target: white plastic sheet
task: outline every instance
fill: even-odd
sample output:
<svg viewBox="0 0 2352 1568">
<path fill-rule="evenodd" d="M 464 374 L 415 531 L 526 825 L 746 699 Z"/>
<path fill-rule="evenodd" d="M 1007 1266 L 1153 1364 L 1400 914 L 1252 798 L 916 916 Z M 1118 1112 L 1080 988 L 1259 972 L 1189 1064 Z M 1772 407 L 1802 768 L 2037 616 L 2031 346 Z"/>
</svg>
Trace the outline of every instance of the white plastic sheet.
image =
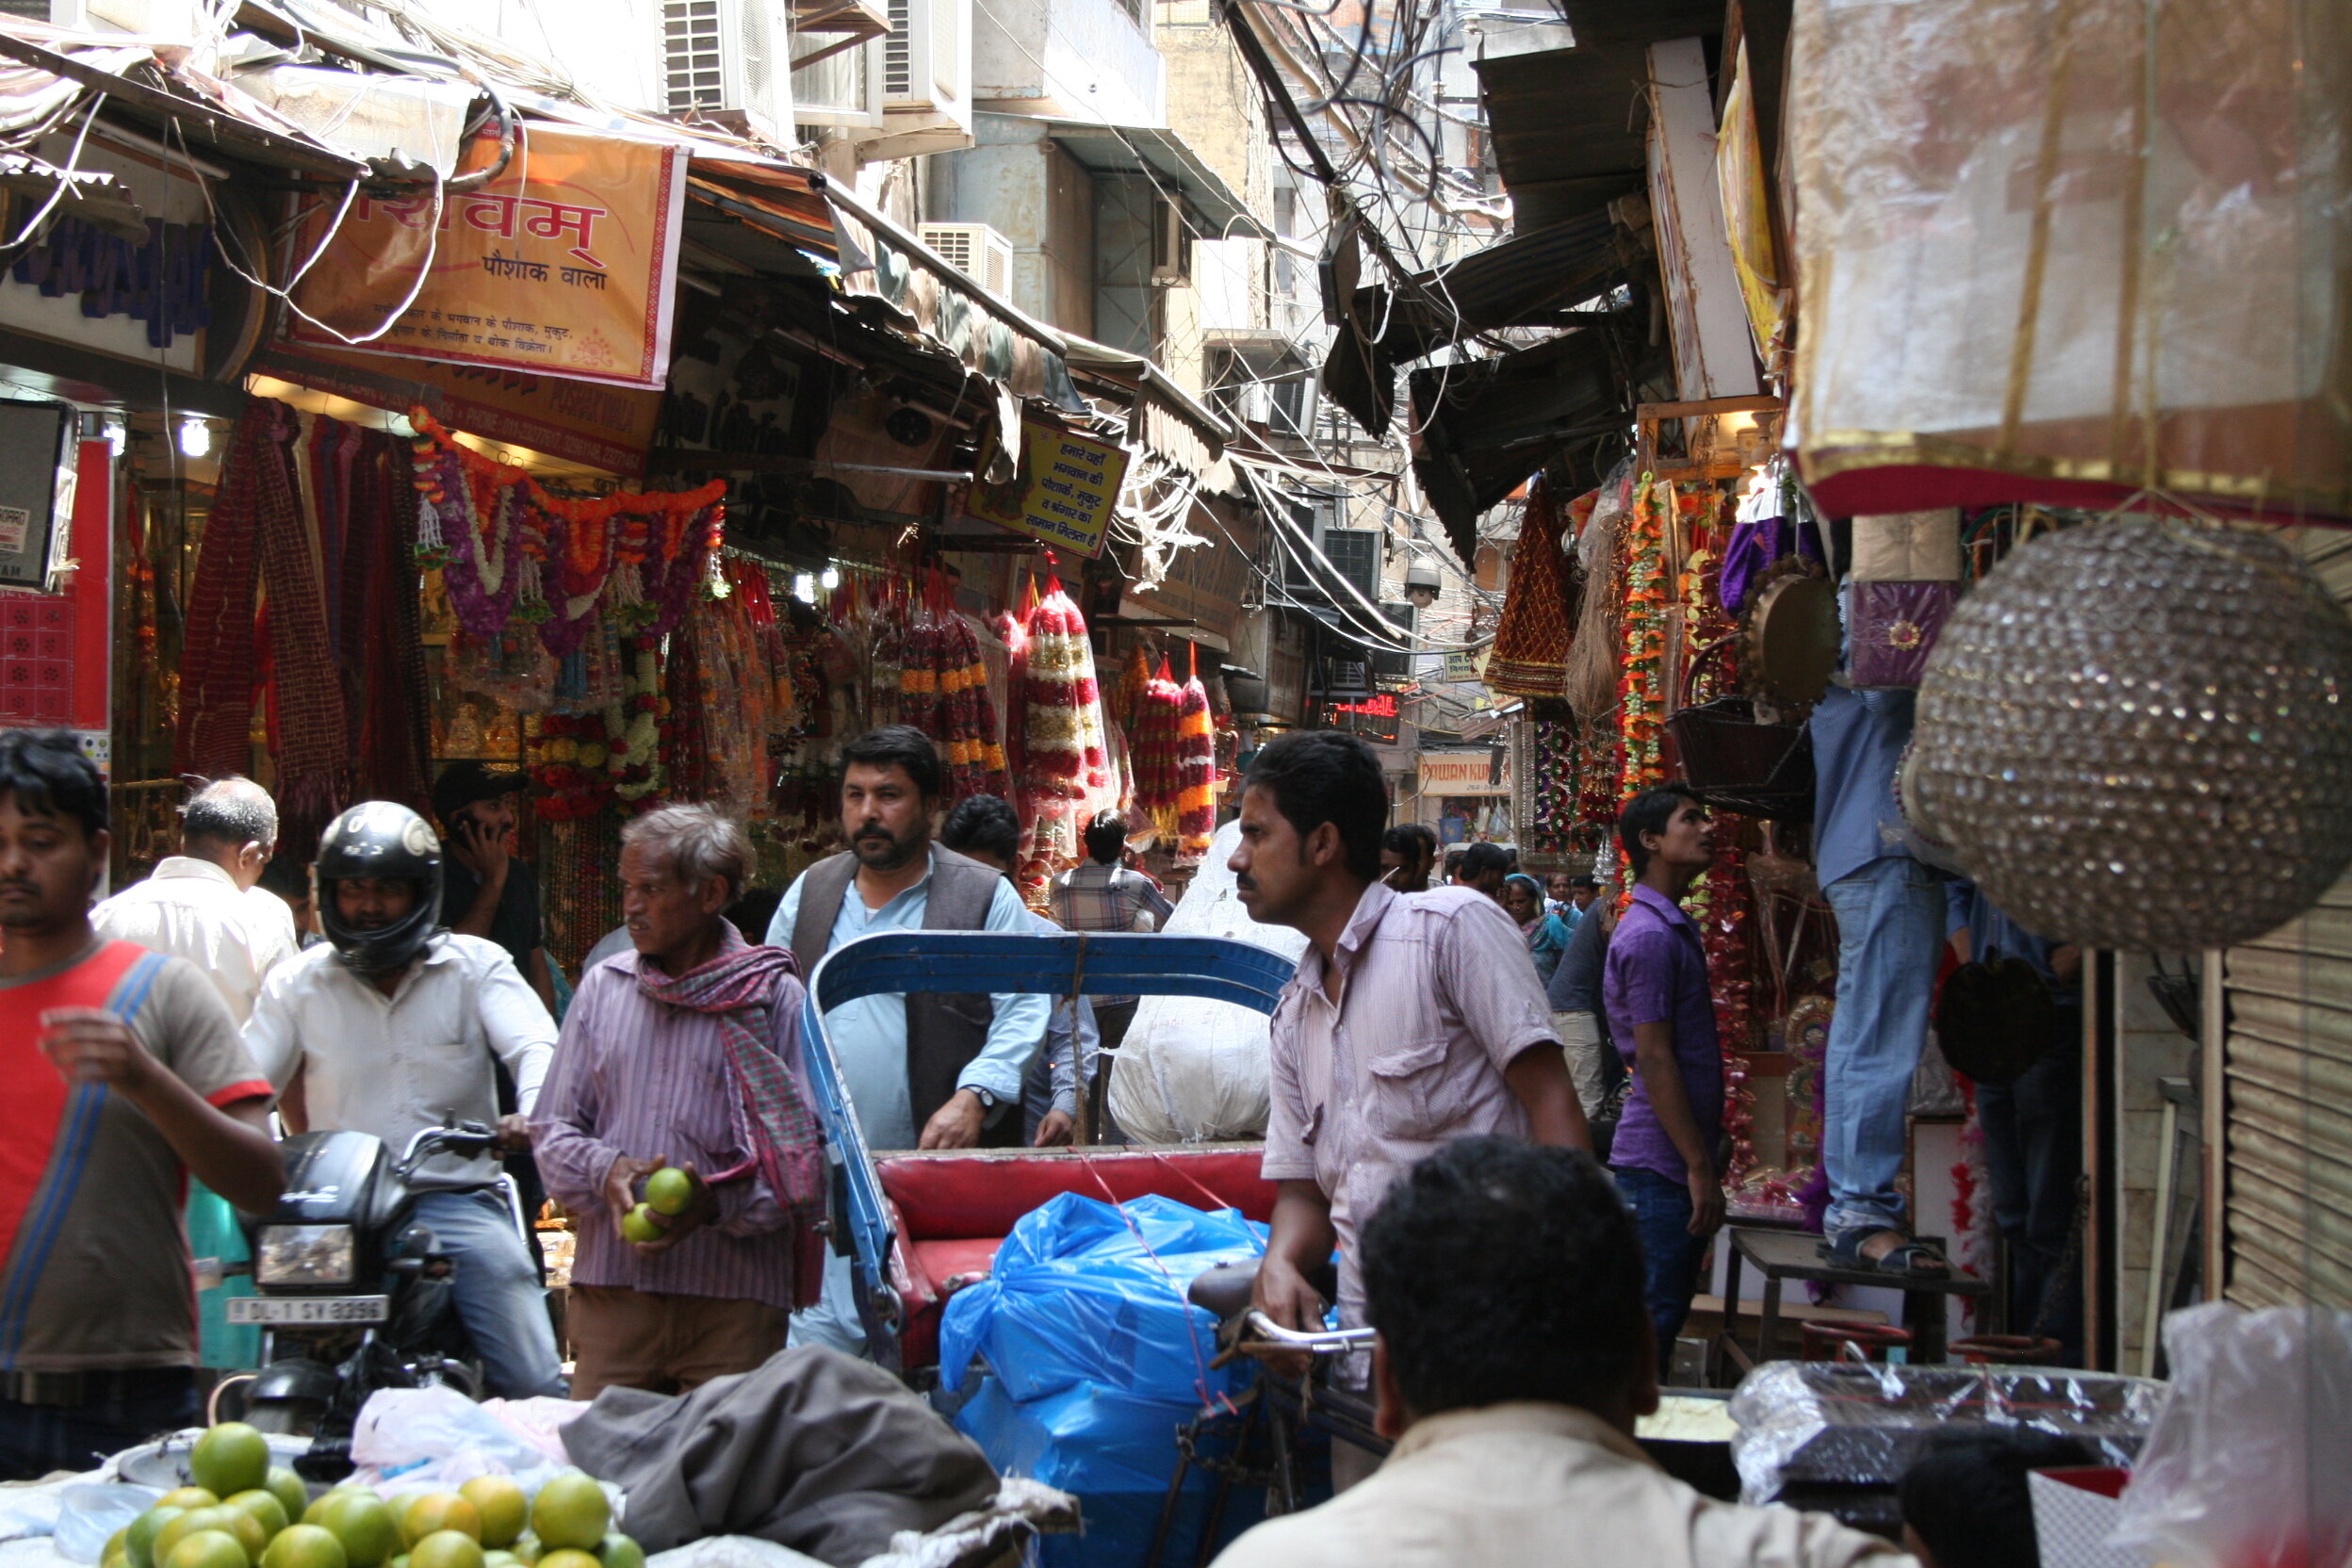
<svg viewBox="0 0 2352 1568">
<path fill-rule="evenodd" d="M 2115 1542 L 2178 1568 L 2235 1568 L 2247 1564 L 2298 1564 L 2333 1568 L 2352 1561 L 2352 1494 L 2344 1484 L 2352 1452 L 2352 1314 L 2289 1307 L 2252 1312 L 2216 1301 L 2173 1313 L 2164 1323 L 2164 1343 L 2173 1369 L 2173 1396 L 2154 1425 L 2124 1496 Z"/>
<path fill-rule="evenodd" d="M 1268 1017 L 1233 1004 L 1186 997 L 1145 997 L 1117 1058 L 1106 1100 L 1119 1127 L 1137 1142 L 1162 1144 L 1214 1141 L 1263 1135 L 1269 1107 Z M 1297 961 L 1306 950 L 1307 939 L 1296 930 L 1254 923 L 1237 899 L 1233 874 L 1226 865 L 1240 841 L 1238 822 L 1220 827 L 1201 866 L 1164 929 L 1170 935 L 1212 936 L 1247 941 Z"/>
<path fill-rule="evenodd" d="M 1800 0 L 1789 53 L 1787 150 L 1794 180 L 1799 322 L 1793 421 L 1806 478 L 1828 513 L 1872 513 L 2028 497 L 2085 502 L 2148 483 L 2245 508 L 2346 510 L 2352 375 L 2344 312 L 2346 7 L 2325 0 L 1988 0 L 1962 6 L 1898 0 Z"/>
</svg>

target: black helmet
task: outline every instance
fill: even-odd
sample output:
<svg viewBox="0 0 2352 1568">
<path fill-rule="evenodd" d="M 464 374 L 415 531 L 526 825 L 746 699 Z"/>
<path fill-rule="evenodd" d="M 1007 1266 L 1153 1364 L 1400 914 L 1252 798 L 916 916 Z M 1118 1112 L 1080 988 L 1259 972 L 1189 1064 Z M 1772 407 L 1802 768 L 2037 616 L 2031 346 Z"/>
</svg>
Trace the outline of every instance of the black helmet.
<svg viewBox="0 0 2352 1568">
<path fill-rule="evenodd" d="M 322 837 L 316 863 L 319 921 L 344 964 L 363 975 L 380 975 L 403 971 L 426 946 L 440 926 L 443 869 L 441 843 L 430 825 L 415 811 L 392 802 L 369 801 L 350 808 L 332 822 Z M 334 884 L 341 879 L 406 879 L 416 887 L 417 900 L 408 915 L 392 926 L 371 931 L 357 931 L 343 920 Z"/>
</svg>

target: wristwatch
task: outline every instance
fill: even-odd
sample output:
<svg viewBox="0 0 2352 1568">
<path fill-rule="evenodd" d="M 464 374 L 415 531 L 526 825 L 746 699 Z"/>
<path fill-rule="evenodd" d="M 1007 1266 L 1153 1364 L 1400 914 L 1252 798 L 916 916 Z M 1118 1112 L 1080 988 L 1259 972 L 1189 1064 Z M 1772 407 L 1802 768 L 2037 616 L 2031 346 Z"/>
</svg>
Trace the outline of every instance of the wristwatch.
<svg viewBox="0 0 2352 1568">
<path fill-rule="evenodd" d="M 1000 1102 L 999 1097 L 987 1088 L 976 1085 L 967 1085 L 961 1086 L 980 1102 L 985 1113 L 995 1110 Z"/>
</svg>

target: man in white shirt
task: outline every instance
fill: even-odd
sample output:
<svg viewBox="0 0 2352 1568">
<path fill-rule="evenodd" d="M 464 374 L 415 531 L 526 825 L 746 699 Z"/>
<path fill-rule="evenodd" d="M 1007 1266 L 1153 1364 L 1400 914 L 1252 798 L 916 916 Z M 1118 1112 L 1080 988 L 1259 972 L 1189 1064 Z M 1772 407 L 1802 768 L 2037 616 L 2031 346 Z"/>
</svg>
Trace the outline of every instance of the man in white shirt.
<svg viewBox="0 0 2352 1568">
<path fill-rule="evenodd" d="M 228 777 L 204 786 L 183 808 L 181 854 L 162 860 L 148 878 L 102 902 L 90 914 L 99 935 L 189 960 L 207 976 L 240 1026 L 249 1018 L 268 972 L 298 951 L 292 918 L 285 903 L 257 886 L 275 847 L 279 823 L 270 793 L 246 777 Z"/>
<path fill-rule="evenodd" d="M 370 1134 L 398 1154 L 424 1129 L 464 1119 L 498 1124 L 512 1146 L 528 1147 L 527 1124 L 557 1039 L 553 1020 L 503 950 L 487 940 L 440 930 L 441 848 L 431 827 L 413 811 L 389 802 L 368 802 L 343 812 L 326 830 L 316 864 L 320 919 L 329 939 L 272 973 L 244 1031 L 245 1045 L 281 1093 L 281 1112 L 291 1131 L 345 1130 Z M 543 1287 L 490 1158 L 443 1153 L 426 1162 L 415 1178 L 418 1217 L 457 1263 L 453 1284 L 458 1314 L 482 1358 L 490 1393 L 512 1398 L 565 1392 Z M 493 1058 L 504 1063 L 517 1086 L 519 1112 L 501 1119 L 497 1105 Z"/>
<path fill-rule="evenodd" d="M 1217 1568 L 1919 1568 L 1912 1557 L 1822 1515 L 1714 1501 L 1662 1472 L 1633 1440 L 1637 1421 L 1659 1404 L 1636 1226 L 1605 1170 L 1584 1152 L 1476 1136 L 1456 1141 L 1412 1168 L 1361 1229 L 1360 1250 L 1373 1348 L 1378 1429 L 1395 1446 L 1378 1472 L 1327 1504 L 1257 1526 L 1217 1559 Z"/>
</svg>

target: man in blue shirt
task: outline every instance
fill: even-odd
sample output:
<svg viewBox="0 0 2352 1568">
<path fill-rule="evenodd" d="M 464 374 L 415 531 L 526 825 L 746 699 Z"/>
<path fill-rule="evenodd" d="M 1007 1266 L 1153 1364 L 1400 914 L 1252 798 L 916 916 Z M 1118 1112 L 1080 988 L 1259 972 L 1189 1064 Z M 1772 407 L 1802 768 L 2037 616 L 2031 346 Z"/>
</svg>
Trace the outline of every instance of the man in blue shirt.
<svg viewBox="0 0 2352 1568">
<path fill-rule="evenodd" d="M 768 944 L 792 949 L 810 981 L 825 953 L 870 934 L 891 930 L 1028 932 L 1030 916 L 1011 883 L 995 870 L 932 842 L 932 816 L 939 805 L 945 769 L 930 739 L 911 727 L 891 725 L 855 740 L 842 750 L 841 824 L 851 849 L 810 867 L 789 889 L 767 932 Z M 825 1028 L 869 1148 L 890 1150 L 1019 1145 L 1022 1076 L 1048 1023 L 1052 999 L 1042 995 L 975 996 L 883 993 L 844 1004 L 825 1013 Z M 795 1317 L 793 1338 L 859 1351 L 865 1343 L 848 1289 L 847 1259 L 829 1253 L 825 1300 Z"/>
<path fill-rule="evenodd" d="M 1818 879 L 1838 921 L 1840 943 L 1836 1004 L 1825 1059 L 1822 1162 L 1831 1195 L 1822 1231 L 1831 1260 L 1846 1266 L 1940 1278 L 1951 1266 L 1935 1248 L 1911 1237 L 1896 1183 L 1904 1162 L 1907 1092 L 1925 1043 L 1930 1001 L 1945 932 L 1945 895 L 1942 874 L 1912 858 L 1903 846 L 1902 815 L 1893 794 L 1897 767 L 1913 727 L 1917 694 L 1909 690 L 1857 691 L 1833 685 L 1809 719 L 1816 770 L 1815 858 Z"/>
<path fill-rule="evenodd" d="M 2054 944 L 2017 924 L 1971 882 L 1958 879 L 1949 885 L 1948 919 L 1954 945 L 1965 961 L 1986 963 L 1995 956 L 2023 958 L 2047 985 L 2057 1010 L 2056 1022 L 2036 1061 L 2008 1084 L 1976 1083 L 1976 1095 L 1996 1224 L 2011 1247 L 2008 1293 L 2010 1331 L 2057 1338 L 2063 1346 L 2062 1365 L 2082 1364 L 2082 1306 L 2079 1268 L 2066 1266 L 2082 1168 L 2081 948 Z"/>
<path fill-rule="evenodd" d="M 1675 1338 L 1685 1321 L 1713 1236 L 1726 1215 L 1719 1165 L 1724 1092 L 1723 1065 L 1702 938 L 1679 902 L 1716 857 L 1710 819 L 1686 784 L 1648 790 L 1625 806 L 1618 825 L 1619 839 L 1639 881 L 1609 943 L 1601 989 L 1611 1038 L 1632 1067 L 1632 1080 L 1610 1152 L 1610 1164 L 1642 1233 L 1646 1293 L 1661 1370 L 1671 1364 Z"/>
</svg>

